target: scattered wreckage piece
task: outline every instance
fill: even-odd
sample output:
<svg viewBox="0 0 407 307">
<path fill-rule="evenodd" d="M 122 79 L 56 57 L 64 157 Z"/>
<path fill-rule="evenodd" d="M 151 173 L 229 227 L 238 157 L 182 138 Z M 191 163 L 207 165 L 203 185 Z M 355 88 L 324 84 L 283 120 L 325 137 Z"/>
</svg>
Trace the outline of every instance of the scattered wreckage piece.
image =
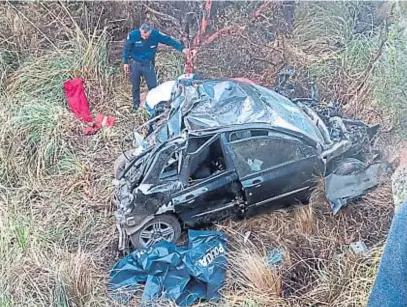
<svg viewBox="0 0 407 307">
<path fill-rule="evenodd" d="M 284 250 L 277 248 L 273 248 L 268 251 L 266 260 L 267 264 L 270 269 L 275 269 L 285 260 L 286 256 Z"/>
<path fill-rule="evenodd" d="M 226 267 L 226 254 L 227 242 L 226 237 L 222 232 L 208 231 L 198 231 L 190 230 L 188 234 L 189 240 L 187 247 L 178 247 L 164 240 L 149 248 L 136 250 L 119 261 L 111 270 L 108 290 L 110 298 L 123 304 L 128 304 L 133 297 L 140 289 L 140 284 L 144 284 L 144 291 L 141 298 L 141 304 L 152 303 L 160 298 L 172 300 L 179 306 L 189 306 L 199 300 L 208 300 L 215 301 L 220 298 L 220 291 L 225 281 Z"/>
<path fill-rule="evenodd" d="M 375 163 L 369 166 L 355 159 L 344 160 L 344 163 L 333 172 L 324 178 L 326 194 L 334 214 L 338 212 L 342 207 L 359 198 L 373 188 L 377 187 L 383 180 L 383 176 L 387 176 L 389 167 L 387 163 Z"/>
<path fill-rule="evenodd" d="M 136 142 L 139 152 L 126 162 L 122 170 L 117 173 L 115 202 L 118 208 L 116 215 L 118 227 L 121 237 L 119 249 L 124 250 L 129 247 L 129 238 L 134 248 L 151 246 L 163 238 L 173 242 L 179 237 L 181 226 L 194 227 L 228 218 L 241 218 L 301 201 L 306 202 L 319 177 L 325 177 L 328 198 L 335 212 L 342 206 L 379 184 L 376 174 L 380 168 L 374 165 L 377 155 L 370 150 L 373 137 L 379 131 L 377 126 L 370 127 L 361 122 L 342 117 L 338 112 L 329 117 L 332 107 L 321 107 L 312 99 L 298 99 L 293 102 L 276 92 L 254 84 L 233 80 L 181 80 L 177 81 L 171 92 L 170 108 L 162 114 L 164 118 L 147 137 Z M 348 173 L 343 172 L 350 167 L 348 158 L 356 159 Z M 335 194 L 340 188 L 344 195 Z"/>
<path fill-rule="evenodd" d="M 349 247 L 354 254 L 359 255 L 365 255 L 367 254 L 369 250 L 365 243 L 362 241 L 358 241 L 356 242 L 352 242 Z"/>
</svg>

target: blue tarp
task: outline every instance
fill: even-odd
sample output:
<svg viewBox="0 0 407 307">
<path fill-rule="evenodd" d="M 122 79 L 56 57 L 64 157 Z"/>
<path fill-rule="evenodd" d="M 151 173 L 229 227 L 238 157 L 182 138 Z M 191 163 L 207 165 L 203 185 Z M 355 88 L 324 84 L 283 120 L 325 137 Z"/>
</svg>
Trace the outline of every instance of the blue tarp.
<svg viewBox="0 0 407 307">
<path fill-rule="evenodd" d="M 113 299 L 122 303 L 127 304 L 141 287 L 144 283 L 144 291 L 140 302 L 147 303 L 162 298 L 174 301 L 180 306 L 188 306 L 198 300 L 217 300 L 221 297 L 219 292 L 225 280 L 226 264 L 226 238 L 223 233 L 212 231 L 202 231 L 188 230 L 189 244 L 185 247 L 179 247 L 166 241 L 162 241 L 147 249 L 138 249 L 116 263 L 110 274 L 110 281 L 108 286 L 109 296 Z"/>
</svg>

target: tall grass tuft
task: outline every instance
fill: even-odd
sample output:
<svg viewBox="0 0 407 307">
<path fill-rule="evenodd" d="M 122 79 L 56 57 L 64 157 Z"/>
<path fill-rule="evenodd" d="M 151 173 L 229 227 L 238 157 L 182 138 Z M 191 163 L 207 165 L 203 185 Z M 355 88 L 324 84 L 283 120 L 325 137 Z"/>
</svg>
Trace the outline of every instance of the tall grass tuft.
<svg viewBox="0 0 407 307">
<path fill-rule="evenodd" d="M 295 31 L 295 40 L 301 51 L 308 55 L 307 62 L 303 63 L 313 79 L 315 79 L 319 88 L 329 89 L 322 94 L 323 101 L 328 102 L 332 100 L 346 104 L 350 103 L 348 108 L 354 116 L 363 117 L 368 111 L 378 105 L 380 113 L 386 112 L 394 123 L 407 122 L 407 108 L 405 102 L 407 95 L 404 90 L 407 79 L 407 65 L 406 27 L 402 20 L 407 20 L 403 9 L 397 10 L 392 19 L 387 17 L 390 9 L 385 5 L 375 5 L 361 2 L 329 2 L 323 3 L 301 2 L 296 12 Z M 371 10 L 372 15 L 362 16 L 366 13 L 366 9 Z M 316 53 L 320 57 L 313 57 Z"/>
<path fill-rule="evenodd" d="M 301 49 L 306 52 L 320 55 L 324 52 L 330 52 L 335 48 L 346 43 L 351 39 L 353 30 L 355 25 L 355 17 L 358 7 L 357 3 L 345 2 L 340 1 L 336 2 L 305 2 L 300 2 L 295 12 L 295 22 L 294 33 L 296 42 Z"/>
<path fill-rule="evenodd" d="M 111 74 L 112 70 L 108 67 L 107 46 L 107 32 L 95 33 L 90 37 L 86 37 L 77 29 L 71 34 L 73 39 L 59 50 L 28 59 L 9 77 L 8 85 L 5 91 L 8 98 L 2 101 L 3 106 L 11 110 L 12 116 L 1 129 L 4 133 L 11 132 L 10 137 L 14 139 L 8 143 L 10 148 L 9 152 L 21 162 L 20 167 L 26 162 L 35 169 L 37 175 L 56 171 L 64 173 L 74 172 L 80 168 L 78 162 L 66 136 L 68 131 L 74 128 L 73 118 L 67 108 L 63 88 L 63 82 L 75 76 L 81 76 L 90 82 L 97 80 Z"/>
<path fill-rule="evenodd" d="M 407 92 L 406 88 L 407 78 L 407 47 L 406 42 L 407 36 L 407 32 L 403 32 L 403 29 L 398 22 L 389 27 L 389 31 L 387 35 L 386 41 L 383 47 L 382 54 L 377 64 L 372 80 L 373 97 L 378 106 L 384 109 L 390 115 L 394 122 L 406 121 L 407 117 Z"/>
</svg>

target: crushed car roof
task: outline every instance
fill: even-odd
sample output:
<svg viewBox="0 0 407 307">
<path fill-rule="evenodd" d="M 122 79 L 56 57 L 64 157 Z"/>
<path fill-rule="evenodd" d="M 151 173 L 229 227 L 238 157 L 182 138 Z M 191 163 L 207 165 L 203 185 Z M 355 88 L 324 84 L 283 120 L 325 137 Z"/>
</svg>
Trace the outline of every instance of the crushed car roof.
<svg viewBox="0 0 407 307">
<path fill-rule="evenodd" d="M 323 138 L 320 132 L 309 117 L 298 107 L 288 99 L 277 93 L 261 86 L 233 80 L 203 80 L 188 82 L 179 81 L 173 93 L 170 111 L 168 117 L 156 131 L 154 137 L 159 144 L 179 134 L 182 130 L 195 131 L 210 128 L 222 127 L 239 124 L 250 123 L 266 123 L 275 128 L 281 128 L 300 133 L 319 143 L 323 143 Z"/>
</svg>

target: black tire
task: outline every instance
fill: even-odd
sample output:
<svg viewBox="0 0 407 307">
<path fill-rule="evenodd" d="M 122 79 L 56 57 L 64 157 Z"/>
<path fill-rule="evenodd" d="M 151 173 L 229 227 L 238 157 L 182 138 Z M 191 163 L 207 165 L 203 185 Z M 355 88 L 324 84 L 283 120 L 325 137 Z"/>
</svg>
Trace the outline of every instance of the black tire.
<svg viewBox="0 0 407 307">
<path fill-rule="evenodd" d="M 124 153 L 123 153 L 115 160 L 114 165 L 114 175 L 117 180 L 119 180 L 126 167 L 126 163 L 128 162 L 127 158 L 131 158 L 132 156 L 131 152 L 133 151 L 131 150 L 129 150 Z"/>
<path fill-rule="evenodd" d="M 181 226 L 178 220 L 175 216 L 171 215 L 163 214 L 165 215 L 160 215 L 155 217 L 145 225 L 138 231 L 130 236 L 131 243 L 134 249 L 143 248 L 149 247 L 161 240 L 165 240 L 171 243 L 175 243 L 181 235 Z M 158 225 L 156 224 L 167 225 L 167 227 L 161 229 L 165 230 L 171 227 L 173 232 L 173 236 L 162 237 L 158 237 L 151 240 L 156 242 L 147 244 L 148 239 L 142 235 L 154 229 L 154 225 Z"/>
</svg>

